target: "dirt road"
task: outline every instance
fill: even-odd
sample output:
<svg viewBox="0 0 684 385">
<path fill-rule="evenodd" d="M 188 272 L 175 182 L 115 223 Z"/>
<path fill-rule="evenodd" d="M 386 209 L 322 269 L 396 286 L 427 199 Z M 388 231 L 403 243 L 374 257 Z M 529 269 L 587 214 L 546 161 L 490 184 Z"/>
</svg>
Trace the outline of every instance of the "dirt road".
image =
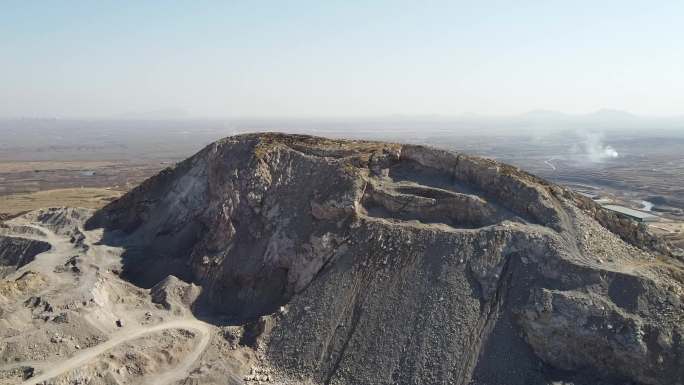
<svg viewBox="0 0 684 385">
<path fill-rule="evenodd" d="M 203 322 L 190 318 L 170 321 L 148 327 L 138 327 L 124 330 L 112 336 L 109 340 L 91 348 L 83 350 L 73 357 L 64 361 L 55 364 L 44 372 L 22 383 L 22 385 L 35 385 L 82 366 L 99 355 L 125 342 L 135 339 L 144 335 L 170 329 L 189 329 L 198 332 L 200 339 L 191 353 L 174 369 L 155 377 L 153 383 L 158 385 L 169 384 L 186 377 L 194 364 L 207 347 L 210 341 L 210 327 Z"/>
</svg>

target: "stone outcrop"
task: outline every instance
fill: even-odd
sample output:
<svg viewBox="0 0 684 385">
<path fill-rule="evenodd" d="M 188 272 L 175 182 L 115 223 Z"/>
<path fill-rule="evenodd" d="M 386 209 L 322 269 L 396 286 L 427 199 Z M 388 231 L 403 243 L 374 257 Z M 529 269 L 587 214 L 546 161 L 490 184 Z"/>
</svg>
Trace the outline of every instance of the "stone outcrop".
<svg viewBox="0 0 684 385">
<path fill-rule="evenodd" d="M 95 214 L 88 222 L 88 228 L 105 227 L 105 242 L 126 248 L 122 276 L 149 288 L 171 274 L 203 287 L 194 310 L 239 320 L 258 332 L 258 348 L 273 371 L 268 375 L 281 383 L 352 384 L 548 384 L 553 382 L 623 384 L 628 382 L 660 385 L 684 382 L 682 304 L 684 267 L 638 225 L 624 223 L 567 190 L 497 161 L 413 145 L 339 140 L 280 134 L 255 134 L 227 138 L 212 144 L 192 157 L 150 179 Z"/>
<path fill-rule="evenodd" d="M 651 250 L 666 255 L 672 255 L 669 245 L 661 238 L 648 232 L 644 224 L 619 216 L 615 213 L 602 207 L 589 198 L 577 194 L 572 196 L 574 203 L 597 221 L 603 226 L 619 236 L 628 243 L 632 244 L 644 249 Z"/>
<path fill-rule="evenodd" d="M 15 271 L 19 268 L 31 262 L 37 255 L 50 249 L 50 245 L 45 242 L 26 238 L 0 235 L 0 279 Z"/>
<path fill-rule="evenodd" d="M 151 288 L 150 292 L 152 301 L 162 306 L 166 309 L 178 313 L 182 313 L 184 309 L 190 308 L 199 296 L 201 288 L 193 284 L 184 282 L 174 276 L 168 276 Z"/>
</svg>

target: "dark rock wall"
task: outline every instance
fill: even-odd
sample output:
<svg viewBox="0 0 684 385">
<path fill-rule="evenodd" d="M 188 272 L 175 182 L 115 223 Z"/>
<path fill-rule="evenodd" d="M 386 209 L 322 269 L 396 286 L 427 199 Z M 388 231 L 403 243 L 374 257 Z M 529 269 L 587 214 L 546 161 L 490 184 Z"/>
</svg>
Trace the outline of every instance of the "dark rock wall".
<svg viewBox="0 0 684 385">
<path fill-rule="evenodd" d="M 45 242 L 25 238 L 4 236 L 0 236 L 0 278 L 2 278 L 19 268 L 31 262 L 39 254 L 49 250 L 51 246 Z"/>
</svg>

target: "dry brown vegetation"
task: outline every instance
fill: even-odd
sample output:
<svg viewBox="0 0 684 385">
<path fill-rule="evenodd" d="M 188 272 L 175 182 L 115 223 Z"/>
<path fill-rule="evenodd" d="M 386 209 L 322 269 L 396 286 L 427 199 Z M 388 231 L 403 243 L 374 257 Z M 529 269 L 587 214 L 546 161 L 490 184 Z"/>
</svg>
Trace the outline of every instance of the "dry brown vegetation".
<svg viewBox="0 0 684 385">
<path fill-rule="evenodd" d="M 124 192 L 105 188 L 67 188 L 42 191 L 31 193 L 0 196 L 0 213 L 5 213 L 11 215 L 46 207 L 60 207 L 64 206 L 71 207 L 100 208 L 110 201 L 119 197 Z"/>
</svg>

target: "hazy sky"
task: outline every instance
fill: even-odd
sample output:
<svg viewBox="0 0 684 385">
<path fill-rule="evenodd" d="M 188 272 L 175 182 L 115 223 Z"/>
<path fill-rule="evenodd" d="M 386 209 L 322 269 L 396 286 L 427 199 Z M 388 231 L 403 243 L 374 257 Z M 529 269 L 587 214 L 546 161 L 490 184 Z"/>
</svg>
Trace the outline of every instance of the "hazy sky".
<svg viewBox="0 0 684 385">
<path fill-rule="evenodd" d="M 540 109 L 586 112 L 602 108 L 622 109 L 643 114 L 678 114 L 684 112 L 684 1 L 440 1 L 264 1 L 6 1 L 0 1 L 0 116 L 105 117 L 162 110 L 172 115 L 179 109 L 194 117 L 361 116 L 396 114 L 508 114 Z"/>
</svg>

